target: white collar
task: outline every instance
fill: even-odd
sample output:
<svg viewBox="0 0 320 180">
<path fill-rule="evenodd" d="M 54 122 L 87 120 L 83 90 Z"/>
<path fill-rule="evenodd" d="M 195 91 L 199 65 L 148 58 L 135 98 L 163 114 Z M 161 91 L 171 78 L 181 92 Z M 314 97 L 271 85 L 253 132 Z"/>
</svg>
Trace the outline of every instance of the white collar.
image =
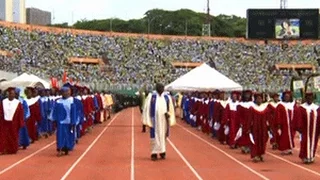
<svg viewBox="0 0 320 180">
<path fill-rule="evenodd" d="M 36 98 L 31 98 L 29 99 L 25 99 L 26 103 L 27 101 L 28 106 L 31 106 L 34 105 L 37 101 L 38 103 L 38 99 Z"/>
<path fill-rule="evenodd" d="M 262 112 L 266 110 L 269 104 L 268 103 L 264 103 L 259 106 L 256 104 L 253 105 L 252 108 L 257 111 L 260 112 Z"/>
<path fill-rule="evenodd" d="M 293 110 L 295 103 L 296 102 L 281 102 L 282 105 L 289 110 Z"/>
<path fill-rule="evenodd" d="M 17 108 L 20 103 L 20 101 L 16 99 L 15 99 L 11 101 L 7 98 L 3 100 L 3 104 L 4 116 L 4 120 L 8 121 L 12 121 L 15 114 Z"/>
<path fill-rule="evenodd" d="M 313 103 L 309 105 L 310 104 L 305 103 L 300 106 L 302 107 L 308 111 L 314 110 L 315 112 L 319 107 L 319 106 Z"/>
<path fill-rule="evenodd" d="M 245 108 L 249 109 L 251 107 L 255 105 L 254 102 L 251 101 L 247 102 L 241 102 L 238 104 Z"/>
<path fill-rule="evenodd" d="M 230 110 L 235 111 L 237 110 L 237 106 L 239 105 L 239 101 L 234 102 L 230 101 L 232 102 L 228 102 Z"/>
<path fill-rule="evenodd" d="M 274 108 L 275 108 L 281 103 L 279 102 L 269 102 L 270 105 Z"/>
</svg>

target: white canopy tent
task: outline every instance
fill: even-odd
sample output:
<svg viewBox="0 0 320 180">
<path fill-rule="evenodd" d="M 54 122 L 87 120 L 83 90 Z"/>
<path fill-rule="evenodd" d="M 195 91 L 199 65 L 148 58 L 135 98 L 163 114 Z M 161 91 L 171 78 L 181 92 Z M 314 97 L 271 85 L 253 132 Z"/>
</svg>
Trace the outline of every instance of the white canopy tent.
<svg viewBox="0 0 320 180">
<path fill-rule="evenodd" d="M 43 83 L 44 88 L 50 88 L 50 83 L 36 76 L 31 74 L 32 75 L 26 74 L 28 73 L 24 73 L 19 76 L 11 80 L 13 82 L 26 82 L 24 81 L 29 82 L 36 83 L 41 82 L 42 85 Z"/>
<path fill-rule="evenodd" d="M 205 63 L 200 66 L 190 71 L 184 75 L 180 77 L 165 87 L 166 90 L 171 91 L 209 91 L 218 90 L 227 91 L 242 90 L 242 86 L 222 74 L 213 68 L 212 68 Z"/>
<path fill-rule="evenodd" d="M 5 90 L 10 87 L 17 87 L 23 90 L 24 90 L 25 87 L 39 87 L 44 88 L 44 86 L 41 82 L 37 81 L 39 82 L 27 81 L 2 81 L 4 82 L 0 82 L 0 88 L 1 90 Z"/>
</svg>

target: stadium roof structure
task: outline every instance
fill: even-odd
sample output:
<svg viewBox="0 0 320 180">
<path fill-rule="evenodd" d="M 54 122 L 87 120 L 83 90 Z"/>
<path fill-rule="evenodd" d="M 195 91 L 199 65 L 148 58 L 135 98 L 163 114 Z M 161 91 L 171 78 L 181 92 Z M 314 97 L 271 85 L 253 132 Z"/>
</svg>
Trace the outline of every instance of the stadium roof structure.
<svg viewBox="0 0 320 180">
<path fill-rule="evenodd" d="M 205 63 L 200 66 L 194 69 L 183 75 L 165 87 L 166 90 L 171 91 L 207 91 L 212 91 L 217 90 L 228 91 L 241 90 L 243 89 L 241 85 L 235 82 L 219 72 Z"/>
</svg>

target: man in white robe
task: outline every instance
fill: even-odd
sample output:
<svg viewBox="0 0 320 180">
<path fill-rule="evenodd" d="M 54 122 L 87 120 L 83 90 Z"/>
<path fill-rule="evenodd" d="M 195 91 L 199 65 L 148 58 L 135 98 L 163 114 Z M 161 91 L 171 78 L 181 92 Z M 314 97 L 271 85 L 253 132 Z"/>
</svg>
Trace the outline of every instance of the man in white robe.
<svg viewBox="0 0 320 180">
<path fill-rule="evenodd" d="M 162 159 L 166 159 L 166 139 L 169 135 L 169 127 L 175 125 L 176 122 L 174 108 L 172 100 L 169 94 L 164 93 L 164 86 L 161 84 L 157 84 L 155 92 L 149 94 L 145 102 L 145 105 L 143 111 L 143 124 L 150 127 L 151 149 L 151 160 L 156 161 L 158 158 L 158 153 Z"/>
</svg>

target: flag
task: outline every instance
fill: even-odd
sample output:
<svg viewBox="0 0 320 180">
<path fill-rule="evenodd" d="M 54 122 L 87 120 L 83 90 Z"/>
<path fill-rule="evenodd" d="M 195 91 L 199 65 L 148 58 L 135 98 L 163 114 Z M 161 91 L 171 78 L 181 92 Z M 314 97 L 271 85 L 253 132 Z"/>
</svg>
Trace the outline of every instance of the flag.
<svg viewBox="0 0 320 180">
<path fill-rule="evenodd" d="M 51 84 L 52 88 L 57 88 L 58 86 L 58 82 L 57 78 L 52 77 L 50 78 L 51 80 Z"/>
<path fill-rule="evenodd" d="M 62 79 L 63 84 L 65 84 L 67 81 L 67 73 L 64 69 L 64 71 Z"/>
</svg>

